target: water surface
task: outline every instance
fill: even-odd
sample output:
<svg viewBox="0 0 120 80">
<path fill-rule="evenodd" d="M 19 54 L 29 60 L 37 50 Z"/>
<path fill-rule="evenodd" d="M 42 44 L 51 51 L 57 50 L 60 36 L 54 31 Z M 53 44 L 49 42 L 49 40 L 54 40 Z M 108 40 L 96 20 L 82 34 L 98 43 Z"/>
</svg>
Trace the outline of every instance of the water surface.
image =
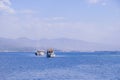
<svg viewBox="0 0 120 80">
<path fill-rule="evenodd" d="M 11 52 L 3 53 L 1 51 L 0 56 L 0 80 L 120 80 L 120 75 L 119 77 L 120 71 L 120 53 L 115 54 L 109 54 L 104 52 L 98 53 L 97 52 L 91 53 L 73 52 L 54 52 L 56 53 L 56 57 L 54 58 L 46 58 L 45 56 L 41 57 L 39 56 L 35 56 L 33 52 Z"/>
</svg>

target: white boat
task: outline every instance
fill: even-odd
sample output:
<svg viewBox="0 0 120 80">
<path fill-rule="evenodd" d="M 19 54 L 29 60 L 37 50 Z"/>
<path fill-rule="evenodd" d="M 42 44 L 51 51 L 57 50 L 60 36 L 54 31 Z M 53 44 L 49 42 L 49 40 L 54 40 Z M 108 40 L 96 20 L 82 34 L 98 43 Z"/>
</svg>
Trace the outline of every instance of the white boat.
<svg viewBox="0 0 120 80">
<path fill-rule="evenodd" d="M 43 50 L 36 50 L 38 51 L 34 54 L 37 56 L 41 56 L 45 55 L 45 51 Z"/>
<path fill-rule="evenodd" d="M 47 56 L 48 58 L 52 58 L 55 57 L 54 50 L 52 49 L 48 49 L 47 52 Z"/>
</svg>

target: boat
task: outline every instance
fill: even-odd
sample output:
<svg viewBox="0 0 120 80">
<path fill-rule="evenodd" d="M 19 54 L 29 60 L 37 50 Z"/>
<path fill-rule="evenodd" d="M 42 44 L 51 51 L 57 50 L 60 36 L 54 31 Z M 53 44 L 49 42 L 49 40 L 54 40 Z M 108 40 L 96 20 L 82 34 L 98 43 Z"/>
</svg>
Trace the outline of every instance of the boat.
<svg viewBox="0 0 120 80">
<path fill-rule="evenodd" d="M 51 58 L 55 57 L 55 54 L 53 49 L 48 49 L 47 52 L 47 56 L 46 54 L 47 58 Z"/>
<path fill-rule="evenodd" d="M 37 56 L 41 56 L 45 55 L 45 51 L 43 50 L 37 50 L 37 52 L 35 52 L 36 57 Z"/>
</svg>

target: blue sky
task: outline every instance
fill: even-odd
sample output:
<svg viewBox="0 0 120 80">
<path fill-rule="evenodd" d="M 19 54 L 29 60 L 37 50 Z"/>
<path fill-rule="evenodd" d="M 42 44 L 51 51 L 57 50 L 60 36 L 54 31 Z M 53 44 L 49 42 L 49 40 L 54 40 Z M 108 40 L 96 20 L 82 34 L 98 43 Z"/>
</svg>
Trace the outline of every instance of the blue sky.
<svg viewBox="0 0 120 80">
<path fill-rule="evenodd" d="M 32 39 L 41 39 L 45 38 L 49 39 L 64 38 L 68 38 L 82 40 L 86 41 L 99 43 L 116 45 L 120 45 L 120 18 L 120 5 L 119 7 L 120 1 L 118 0 L 0 0 L 0 37 L 11 38 L 15 38 L 26 37 Z"/>
</svg>

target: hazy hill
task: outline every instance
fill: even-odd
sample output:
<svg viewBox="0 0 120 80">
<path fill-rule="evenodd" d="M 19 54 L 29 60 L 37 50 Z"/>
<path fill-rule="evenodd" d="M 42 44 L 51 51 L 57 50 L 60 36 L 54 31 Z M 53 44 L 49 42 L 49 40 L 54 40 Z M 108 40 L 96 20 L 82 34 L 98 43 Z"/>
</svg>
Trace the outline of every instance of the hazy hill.
<svg viewBox="0 0 120 80">
<path fill-rule="evenodd" d="M 35 51 L 37 49 L 43 49 L 52 48 L 65 51 L 93 51 L 108 50 L 113 50 L 115 47 L 107 45 L 98 44 L 96 43 L 92 43 L 80 40 L 76 40 L 63 38 L 57 39 L 49 39 L 33 40 L 25 38 L 11 39 L 4 38 L 0 38 L 0 51 Z"/>
</svg>

